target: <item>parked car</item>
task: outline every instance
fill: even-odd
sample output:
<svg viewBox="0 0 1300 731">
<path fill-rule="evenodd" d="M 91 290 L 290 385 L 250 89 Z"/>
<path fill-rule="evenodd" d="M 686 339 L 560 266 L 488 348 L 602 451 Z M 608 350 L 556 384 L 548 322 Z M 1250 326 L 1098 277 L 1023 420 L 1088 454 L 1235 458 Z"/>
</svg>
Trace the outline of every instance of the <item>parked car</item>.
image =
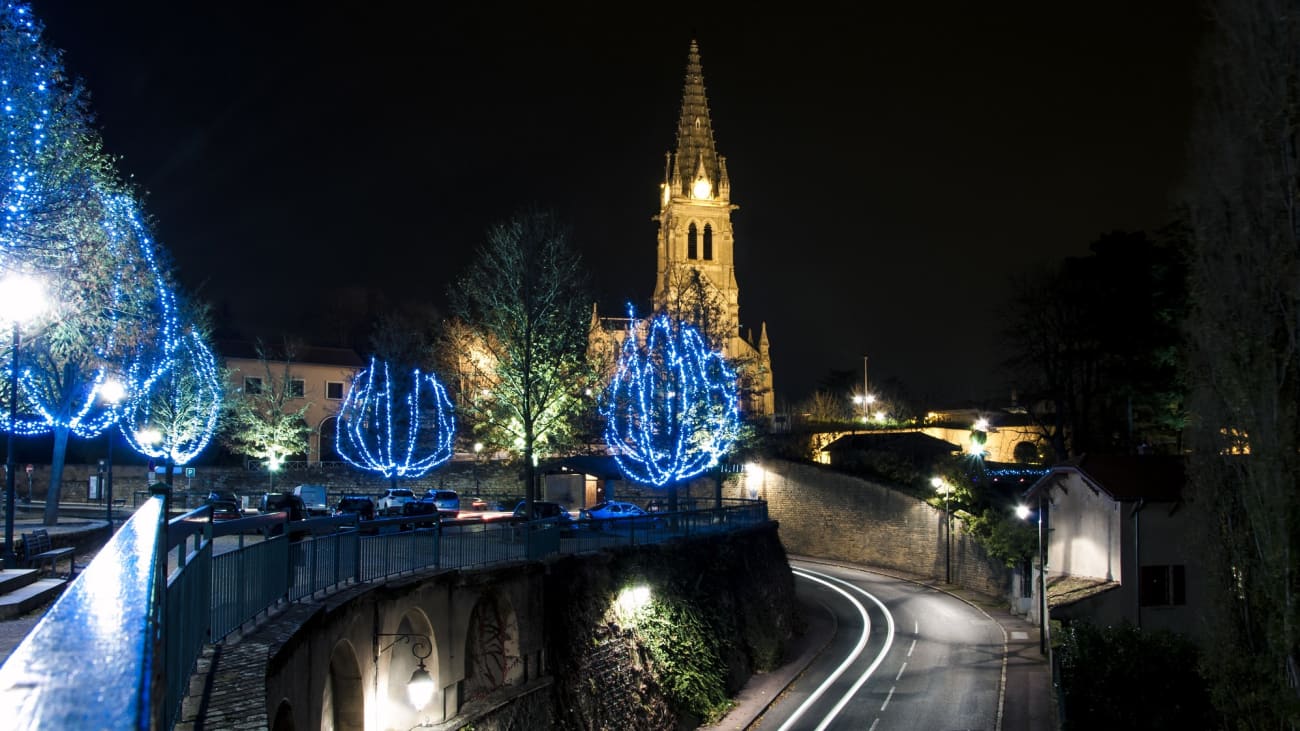
<svg viewBox="0 0 1300 731">
<path fill-rule="evenodd" d="M 636 505 L 631 503 L 616 501 L 607 501 L 595 505 L 588 509 L 581 511 L 580 517 L 597 521 L 615 521 L 610 525 L 617 527 L 633 525 L 637 526 L 658 525 L 663 519 L 655 516 Z"/>
<path fill-rule="evenodd" d="M 432 497 L 405 503 L 401 506 L 400 512 L 403 517 L 429 516 L 436 519 L 432 521 L 423 521 L 418 524 L 414 523 L 401 525 L 402 529 L 417 527 L 427 528 L 432 527 L 440 523 L 442 515 Z"/>
<path fill-rule="evenodd" d="M 548 501 L 533 501 L 533 520 L 554 519 L 563 532 L 571 532 L 577 528 L 577 523 L 569 512 L 559 503 Z M 515 508 L 513 513 L 512 522 L 520 522 L 526 519 L 526 503 L 521 501 Z"/>
<path fill-rule="evenodd" d="M 214 490 L 209 492 L 205 499 L 205 503 L 210 504 L 221 501 L 227 501 L 234 502 L 238 504 L 241 502 L 236 494 L 230 491 L 218 491 Z"/>
<path fill-rule="evenodd" d="M 412 490 L 404 488 L 389 488 L 378 496 L 376 504 L 377 512 L 382 515 L 389 515 L 400 514 L 403 504 L 416 501 Z"/>
<path fill-rule="evenodd" d="M 279 512 L 288 512 L 290 521 L 304 520 L 307 516 L 306 508 L 301 498 L 295 495 L 287 493 L 265 493 L 262 497 L 259 504 L 259 512 L 263 514 Z"/>
<path fill-rule="evenodd" d="M 243 513 L 236 502 L 229 500 L 215 500 L 209 502 L 211 509 L 211 518 L 213 522 L 239 519 L 243 517 Z"/>
<path fill-rule="evenodd" d="M 322 485 L 300 485 L 295 487 L 293 493 L 302 499 L 308 514 L 312 516 L 324 516 L 329 514 L 329 508 L 326 487 Z"/>
<path fill-rule="evenodd" d="M 375 503 L 369 496 L 343 496 L 334 507 L 334 516 L 352 513 L 357 514 L 360 520 L 372 520 L 375 515 Z"/>
<path fill-rule="evenodd" d="M 460 509 L 460 499 L 458 493 L 452 490 L 443 490 L 427 490 L 425 497 L 427 499 L 432 499 L 437 507 L 437 511 L 444 517 L 453 519 L 458 517 Z"/>
<path fill-rule="evenodd" d="M 484 511 L 488 510 L 488 503 L 480 497 L 474 497 L 471 502 L 471 509 L 477 511 Z"/>
</svg>

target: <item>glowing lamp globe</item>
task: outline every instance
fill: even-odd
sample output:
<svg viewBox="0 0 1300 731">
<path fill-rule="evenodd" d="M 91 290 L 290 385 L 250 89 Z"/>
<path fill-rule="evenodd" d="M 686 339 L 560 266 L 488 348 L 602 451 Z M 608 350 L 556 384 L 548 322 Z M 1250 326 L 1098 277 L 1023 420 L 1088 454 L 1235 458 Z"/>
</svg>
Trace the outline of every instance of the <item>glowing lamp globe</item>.
<svg viewBox="0 0 1300 731">
<path fill-rule="evenodd" d="M 46 302 L 43 284 L 38 280 L 24 275 L 11 274 L 0 282 L 0 320 L 12 324 L 26 322 L 41 313 L 46 308 Z"/>
<path fill-rule="evenodd" d="M 434 680 L 421 659 L 418 667 L 412 674 L 407 686 L 408 699 L 413 707 L 418 711 L 423 709 L 431 701 L 435 688 Z"/>
</svg>

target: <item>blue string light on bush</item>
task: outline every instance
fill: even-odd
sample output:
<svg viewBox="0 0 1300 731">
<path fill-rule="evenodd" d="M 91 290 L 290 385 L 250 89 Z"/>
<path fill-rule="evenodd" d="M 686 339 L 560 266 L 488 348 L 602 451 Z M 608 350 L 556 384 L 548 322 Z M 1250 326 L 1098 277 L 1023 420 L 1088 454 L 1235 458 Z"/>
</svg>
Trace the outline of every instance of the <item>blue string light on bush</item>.
<svg viewBox="0 0 1300 731">
<path fill-rule="evenodd" d="M 378 362 L 372 357 L 369 367 L 355 376 L 339 413 L 339 430 L 343 437 L 336 445 L 340 456 L 359 469 L 374 472 L 394 482 L 399 478 L 417 478 L 447 462 L 453 455 L 455 428 L 454 407 L 445 390 L 433 373 L 424 374 L 417 367 L 406 377 L 393 379 L 388 362 Z M 395 402 L 394 390 L 404 391 Z"/>
<path fill-rule="evenodd" d="M 223 396 L 222 382 L 214 356 L 198 332 L 190 331 L 177 348 L 170 370 L 161 377 L 155 379 L 147 390 L 131 396 L 122 413 L 118 428 L 134 450 L 147 456 L 177 465 L 185 465 L 205 449 L 215 432 Z M 145 433 L 158 437 L 155 441 L 144 437 Z"/>
<path fill-rule="evenodd" d="M 624 475 L 635 482 L 663 487 L 694 477 L 717 465 L 738 438 L 740 428 L 736 376 L 719 352 L 710 350 L 696 328 L 660 313 L 648 322 L 631 321 L 616 371 L 603 400 L 600 413 L 607 420 L 603 436 Z M 644 330 L 643 340 L 638 340 L 638 329 Z"/>
</svg>

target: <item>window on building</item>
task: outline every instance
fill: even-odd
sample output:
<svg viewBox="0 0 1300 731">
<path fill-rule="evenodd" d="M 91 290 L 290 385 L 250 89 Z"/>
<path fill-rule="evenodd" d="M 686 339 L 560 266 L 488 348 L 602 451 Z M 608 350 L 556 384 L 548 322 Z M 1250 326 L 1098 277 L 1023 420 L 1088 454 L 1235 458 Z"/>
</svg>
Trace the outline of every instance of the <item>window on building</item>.
<svg viewBox="0 0 1300 731">
<path fill-rule="evenodd" d="M 333 400 L 342 400 L 344 397 L 344 392 L 345 384 L 342 382 L 326 382 L 325 387 L 325 393 L 326 399 Z"/>
<path fill-rule="evenodd" d="M 263 380 L 259 377 L 245 377 L 243 391 L 248 394 L 261 394 L 263 390 Z"/>
<path fill-rule="evenodd" d="M 703 260 L 713 260 L 713 241 L 711 224 L 705 224 L 703 231 Z"/>
<path fill-rule="evenodd" d="M 688 259 L 698 259 L 698 250 L 697 237 L 698 231 L 696 225 L 692 222 L 688 228 L 688 249 L 687 253 Z"/>
<path fill-rule="evenodd" d="M 289 379 L 288 383 L 287 394 L 288 398 L 303 398 L 305 395 L 305 381 L 302 379 Z"/>
<path fill-rule="evenodd" d="M 1140 577 L 1139 600 L 1141 606 L 1178 606 L 1185 605 L 1185 565 L 1156 565 L 1141 567 Z"/>
</svg>

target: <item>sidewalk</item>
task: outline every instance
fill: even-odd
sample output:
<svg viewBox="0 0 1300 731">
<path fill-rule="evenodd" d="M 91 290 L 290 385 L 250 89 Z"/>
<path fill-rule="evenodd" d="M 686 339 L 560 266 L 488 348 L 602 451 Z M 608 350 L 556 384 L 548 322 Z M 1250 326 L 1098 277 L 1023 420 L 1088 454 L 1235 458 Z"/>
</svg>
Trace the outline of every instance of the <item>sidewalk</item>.
<svg viewBox="0 0 1300 731">
<path fill-rule="evenodd" d="M 797 560 L 824 563 L 865 570 L 922 585 L 948 594 L 963 601 L 979 610 L 1003 628 L 1005 641 L 1003 692 L 999 704 L 999 724 L 993 731 L 1050 731 L 1058 728 L 1049 661 L 1040 651 L 1038 627 L 1024 618 L 1010 613 L 1002 601 L 960 588 L 889 570 L 798 556 L 789 556 Z M 701 728 L 722 731 L 741 731 L 750 727 L 803 671 L 826 645 L 835 633 L 834 619 L 825 607 L 800 603 L 807 622 L 807 631 L 793 640 L 789 654 L 795 658 L 774 671 L 753 676 L 736 698 L 736 706 L 716 725 Z"/>
</svg>

